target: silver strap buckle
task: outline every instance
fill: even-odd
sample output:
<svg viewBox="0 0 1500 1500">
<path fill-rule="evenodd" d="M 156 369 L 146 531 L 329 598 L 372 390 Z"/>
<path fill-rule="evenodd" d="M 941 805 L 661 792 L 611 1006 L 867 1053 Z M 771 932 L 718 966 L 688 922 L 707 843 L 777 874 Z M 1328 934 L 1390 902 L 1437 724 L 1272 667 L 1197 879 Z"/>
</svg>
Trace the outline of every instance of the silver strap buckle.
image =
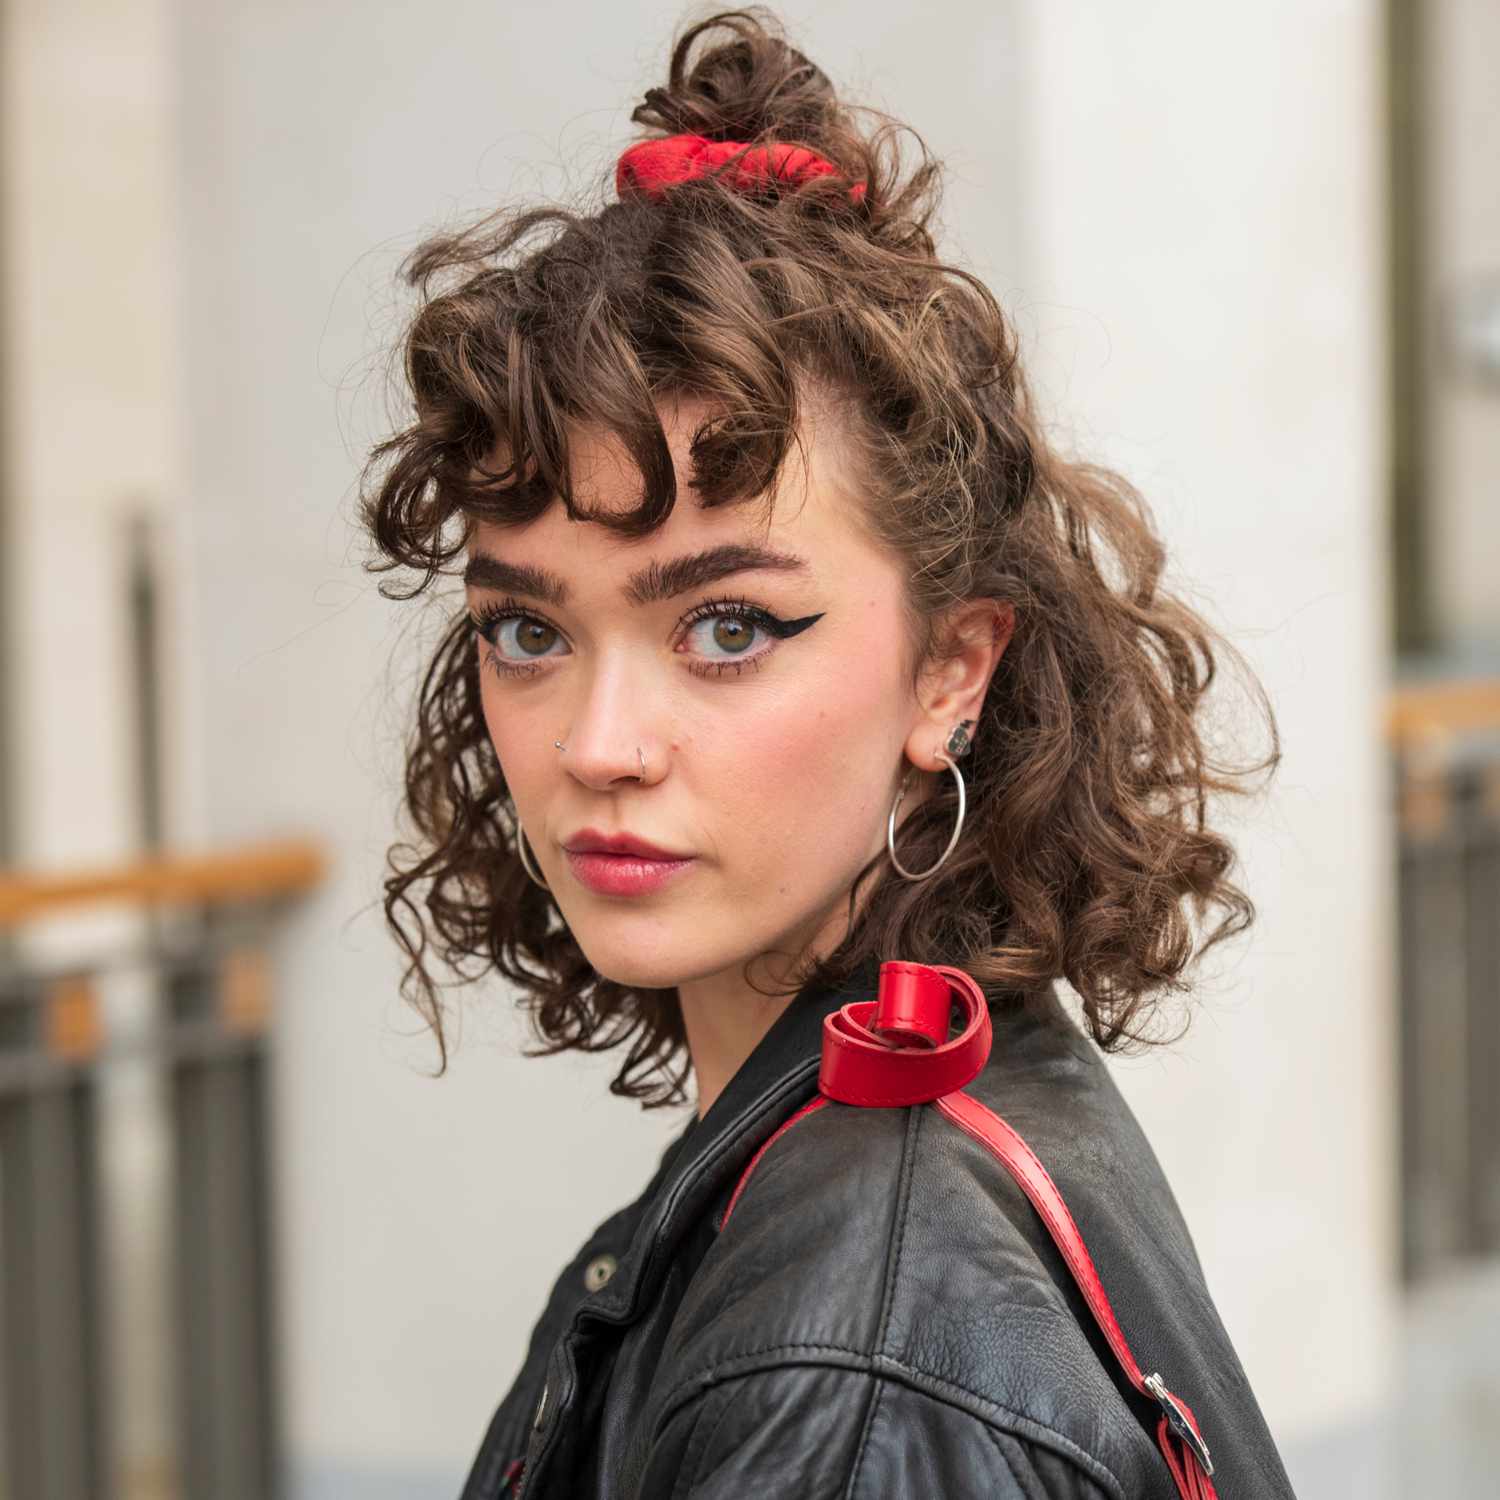
<svg viewBox="0 0 1500 1500">
<path fill-rule="evenodd" d="M 1168 1389 L 1159 1373 L 1144 1376 L 1143 1383 L 1162 1407 L 1171 1428 L 1193 1453 L 1205 1474 L 1211 1476 L 1213 1468 L 1207 1445 L 1194 1428 L 1176 1399 Z"/>
</svg>

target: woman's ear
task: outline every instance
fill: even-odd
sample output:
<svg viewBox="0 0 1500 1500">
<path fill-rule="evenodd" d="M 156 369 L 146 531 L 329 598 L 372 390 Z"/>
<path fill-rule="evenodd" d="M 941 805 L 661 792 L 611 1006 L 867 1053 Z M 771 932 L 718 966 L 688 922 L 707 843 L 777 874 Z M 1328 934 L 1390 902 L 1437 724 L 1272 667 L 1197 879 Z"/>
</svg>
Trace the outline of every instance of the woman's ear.
<svg viewBox="0 0 1500 1500">
<path fill-rule="evenodd" d="M 967 602 L 954 608 L 942 627 L 942 644 L 937 660 L 924 671 L 919 691 L 921 718 L 905 744 L 908 759 L 917 766 L 937 770 L 944 769 L 935 752 L 945 747 L 953 727 L 962 721 L 979 722 L 991 678 L 1014 632 L 1016 608 L 1008 602 L 990 599 Z"/>
</svg>

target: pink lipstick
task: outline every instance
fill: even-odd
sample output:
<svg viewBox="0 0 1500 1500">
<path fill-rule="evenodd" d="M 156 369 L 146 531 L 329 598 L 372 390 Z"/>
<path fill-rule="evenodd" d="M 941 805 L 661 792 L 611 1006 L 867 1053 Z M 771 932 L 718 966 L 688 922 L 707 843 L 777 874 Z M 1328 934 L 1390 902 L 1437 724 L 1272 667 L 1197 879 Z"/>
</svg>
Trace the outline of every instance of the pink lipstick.
<svg viewBox="0 0 1500 1500">
<path fill-rule="evenodd" d="M 612 895 L 637 895 L 657 889 L 694 862 L 693 856 L 670 850 L 628 833 L 607 834 L 592 828 L 585 828 L 567 838 L 563 845 L 571 868 L 582 883 L 598 893 Z"/>
<path fill-rule="evenodd" d="M 692 858 L 664 860 L 643 858 L 638 856 L 567 850 L 569 865 L 577 877 L 586 885 L 600 894 L 621 895 L 641 894 L 658 888 L 694 863 Z"/>
</svg>

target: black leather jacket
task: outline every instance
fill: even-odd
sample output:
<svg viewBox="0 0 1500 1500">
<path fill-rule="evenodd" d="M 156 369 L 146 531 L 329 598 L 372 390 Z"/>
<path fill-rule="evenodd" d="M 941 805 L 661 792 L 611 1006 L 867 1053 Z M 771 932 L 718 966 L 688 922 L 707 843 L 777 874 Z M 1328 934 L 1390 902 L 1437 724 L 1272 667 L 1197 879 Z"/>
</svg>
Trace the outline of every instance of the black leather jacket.
<svg viewBox="0 0 1500 1500">
<path fill-rule="evenodd" d="M 492 1418 L 460 1500 L 745 1500 L 749 1497 L 982 1497 L 986 1500 L 1175 1500 L 1177 1492 L 1154 1436 L 1160 1409 L 1126 1380 L 1042 1221 L 1003 1166 L 929 1105 L 876 1109 L 832 1103 L 799 1121 L 763 1154 L 722 1233 L 718 1226 L 742 1169 L 782 1122 L 817 1094 L 824 1016 L 850 1000 L 874 998 L 880 965 L 872 960 L 835 990 L 808 988 L 794 998 L 708 1111 L 671 1141 L 642 1197 L 605 1219 L 558 1278 L 518 1376 Z M 1213 1482 L 1222 1500 L 1292 1496 L 1292 1489 L 1241 1365 L 1217 1314 L 1188 1231 L 1154 1153 L 1093 1045 L 1050 993 L 1041 1016 L 991 992 L 994 1038 L 988 1063 L 966 1090 L 1013 1125 L 1049 1169 L 1079 1226 L 1136 1360 L 1191 1406 L 1214 1462 Z"/>
</svg>

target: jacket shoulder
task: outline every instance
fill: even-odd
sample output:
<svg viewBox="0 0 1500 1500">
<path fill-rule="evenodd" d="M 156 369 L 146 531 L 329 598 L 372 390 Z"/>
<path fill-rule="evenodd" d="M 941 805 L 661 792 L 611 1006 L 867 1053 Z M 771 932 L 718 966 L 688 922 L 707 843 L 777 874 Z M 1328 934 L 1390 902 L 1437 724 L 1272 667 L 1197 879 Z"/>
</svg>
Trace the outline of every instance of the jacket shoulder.
<svg viewBox="0 0 1500 1500">
<path fill-rule="evenodd" d="M 727 1370 L 672 1412 L 651 1447 L 638 1493 L 696 1500 L 739 1500 L 747 1494 L 796 1493 L 800 1500 L 884 1500 L 893 1495 L 940 1495 L 957 1500 L 1125 1500 L 1138 1494 L 1090 1456 L 1061 1447 L 1054 1438 L 1023 1436 L 979 1416 L 943 1395 L 873 1371 L 826 1365 L 787 1365 L 735 1374 Z"/>
<path fill-rule="evenodd" d="M 767 1148 L 688 1287 L 660 1363 L 672 1380 L 654 1402 L 656 1424 L 727 1377 L 811 1364 L 849 1370 L 957 1405 L 981 1423 L 1100 1475 L 1118 1475 L 1128 1494 L 1150 1494 L 1161 1464 L 1154 1448 L 1081 1328 L 1064 1264 L 1049 1265 L 1027 1219 L 1036 1216 L 1003 1167 L 928 1105 L 880 1110 L 829 1102 L 798 1120 Z"/>
<path fill-rule="evenodd" d="M 769 1143 L 687 1288 L 662 1354 L 664 1389 L 653 1391 L 650 1412 L 658 1425 L 726 1376 L 810 1363 L 852 1369 L 941 1396 L 1018 1439 L 1085 1456 L 1137 1497 L 1175 1494 L 1154 1436 L 1161 1412 L 1126 1376 L 1042 1218 L 1003 1163 L 932 1104 L 875 1109 L 826 1101 Z M 1041 1160 L 1076 1223 L 1137 1364 L 1191 1405 L 1228 1492 L 1292 1496 L 1277 1449 L 1211 1295 L 1183 1216 L 1155 1154 L 1094 1045 L 1061 1011 L 998 1016 L 990 1058 L 965 1091 L 1011 1125 Z"/>
</svg>

